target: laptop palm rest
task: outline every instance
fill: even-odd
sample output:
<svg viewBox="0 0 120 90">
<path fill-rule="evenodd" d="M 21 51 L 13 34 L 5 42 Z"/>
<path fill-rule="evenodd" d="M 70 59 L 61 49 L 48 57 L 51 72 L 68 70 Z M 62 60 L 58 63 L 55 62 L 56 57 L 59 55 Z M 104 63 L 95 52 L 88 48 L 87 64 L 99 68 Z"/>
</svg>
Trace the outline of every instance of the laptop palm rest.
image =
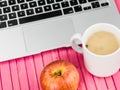
<svg viewBox="0 0 120 90">
<path fill-rule="evenodd" d="M 66 18 L 68 19 L 51 20 L 43 22 L 39 22 L 39 23 L 37 22 L 34 24 L 28 26 L 24 26 L 23 29 L 24 38 L 25 40 L 26 50 L 31 52 L 32 50 L 32 52 L 35 51 L 41 51 L 57 48 L 67 46 L 69 45 L 69 41 L 71 37 L 75 32 L 72 20 L 71 18 Z"/>
</svg>

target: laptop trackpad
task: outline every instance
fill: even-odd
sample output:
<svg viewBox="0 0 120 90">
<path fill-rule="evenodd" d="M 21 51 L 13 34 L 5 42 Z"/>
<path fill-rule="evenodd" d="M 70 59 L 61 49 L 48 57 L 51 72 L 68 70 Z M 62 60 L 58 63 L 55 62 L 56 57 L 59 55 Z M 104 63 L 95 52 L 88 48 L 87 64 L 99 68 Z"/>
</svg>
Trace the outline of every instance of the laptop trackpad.
<svg viewBox="0 0 120 90">
<path fill-rule="evenodd" d="M 37 21 L 35 24 L 31 24 L 31 26 L 29 23 L 29 26 L 25 26 L 24 25 L 23 30 L 25 41 L 27 51 L 42 51 L 56 48 L 65 46 L 69 45 L 69 41 L 71 37 L 75 32 L 72 20 L 71 18 L 66 18 L 68 19 L 51 20 L 43 22 L 38 23 Z"/>
</svg>

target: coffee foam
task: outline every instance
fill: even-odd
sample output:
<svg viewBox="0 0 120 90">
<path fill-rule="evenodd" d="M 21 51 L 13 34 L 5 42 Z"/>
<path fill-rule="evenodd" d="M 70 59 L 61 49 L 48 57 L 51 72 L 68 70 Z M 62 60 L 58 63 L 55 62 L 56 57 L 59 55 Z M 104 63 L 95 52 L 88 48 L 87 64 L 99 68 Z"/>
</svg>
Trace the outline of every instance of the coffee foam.
<svg viewBox="0 0 120 90">
<path fill-rule="evenodd" d="M 113 33 L 107 31 L 101 30 L 103 31 L 99 31 L 94 33 L 90 36 L 89 37 L 86 44 L 87 49 L 92 52 L 96 54 L 103 55 L 105 55 L 110 54 L 114 52 L 119 48 L 120 44 L 119 45 L 120 40 L 119 42 L 117 38 Z"/>
</svg>

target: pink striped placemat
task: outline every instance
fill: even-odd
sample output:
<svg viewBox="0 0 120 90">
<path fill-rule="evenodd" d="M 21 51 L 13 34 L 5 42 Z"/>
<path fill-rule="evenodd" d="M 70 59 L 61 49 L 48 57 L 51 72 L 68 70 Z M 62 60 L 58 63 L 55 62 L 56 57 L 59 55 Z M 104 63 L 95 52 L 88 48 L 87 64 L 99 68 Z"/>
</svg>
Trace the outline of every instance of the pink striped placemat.
<svg viewBox="0 0 120 90">
<path fill-rule="evenodd" d="M 67 48 L 62 48 L 49 51 L 43 52 L 39 54 L 26 57 L 18 59 L 8 61 L 0 63 L 0 90 L 42 90 L 40 86 L 39 78 L 41 72 L 44 67 L 45 66 L 49 63 L 55 60 L 66 60 L 74 64 L 77 68 L 80 74 L 80 81 L 79 85 L 78 90 L 120 90 L 120 71 L 119 71 L 115 74 L 109 77 L 103 78 L 96 77 L 87 72 L 87 71 L 84 66 L 83 58 L 82 54 L 79 54 L 74 51 L 69 47 Z M 116 0 L 119 11 L 120 11 L 120 0 Z"/>
<path fill-rule="evenodd" d="M 5 62 L 0 63 L 0 90 L 42 90 L 40 86 L 40 84 L 39 80 L 40 74 L 45 65 L 46 65 L 51 62 L 55 60 L 66 60 L 74 64 L 77 68 L 80 74 L 80 81 L 79 85 L 78 90 L 120 90 L 120 71 L 119 71 L 115 74 L 112 76 L 106 78 L 102 78 L 96 77 L 87 72 L 87 71 L 84 66 L 83 57 L 83 55 L 77 53 L 70 48 L 62 48 L 54 50 L 44 52 L 36 55 L 26 57 L 18 59 Z"/>
</svg>

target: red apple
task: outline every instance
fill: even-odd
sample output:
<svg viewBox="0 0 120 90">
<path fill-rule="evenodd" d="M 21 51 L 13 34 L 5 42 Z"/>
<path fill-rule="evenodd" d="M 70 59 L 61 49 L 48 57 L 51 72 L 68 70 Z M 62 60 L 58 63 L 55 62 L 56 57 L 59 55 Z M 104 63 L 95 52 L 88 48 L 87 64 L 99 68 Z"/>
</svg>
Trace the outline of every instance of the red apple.
<svg viewBox="0 0 120 90">
<path fill-rule="evenodd" d="M 75 66 L 72 64 L 66 61 L 62 60 L 58 60 L 53 62 L 52 62 L 45 67 L 41 73 L 40 80 L 41 85 L 42 89 L 43 90 L 77 90 L 79 81 L 80 77 L 79 79 L 79 74 Z"/>
</svg>

